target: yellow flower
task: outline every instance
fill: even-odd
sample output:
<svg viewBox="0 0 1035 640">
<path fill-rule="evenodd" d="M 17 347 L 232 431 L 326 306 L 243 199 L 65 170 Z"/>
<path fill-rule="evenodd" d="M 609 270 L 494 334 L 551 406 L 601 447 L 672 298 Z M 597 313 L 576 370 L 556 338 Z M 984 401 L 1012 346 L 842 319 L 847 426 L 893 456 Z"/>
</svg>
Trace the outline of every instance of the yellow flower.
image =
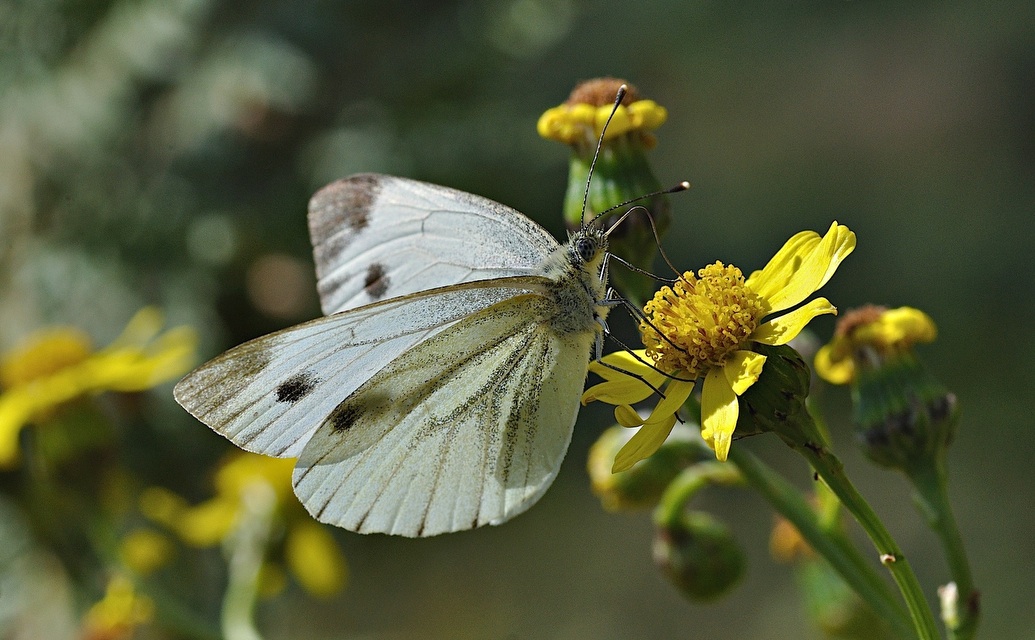
<svg viewBox="0 0 1035 640">
<path fill-rule="evenodd" d="M 858 364 L 876 364 L 899 352 L 910 349 L 914 344 L 931 342 L 936 339 L 937 329 L 932 319 L 920 310 L 909 307 L 890 309 L 878 306 L 867 306 L 848 312 L 838 324 L 834 338 L 817 352 L 814 362 L 817 374 L 832 384 L 847 384 L 855 378 Z"/>
<path fill-rule="evenodd" d="M 576 87 L 566 102 L 543 113 L 537 124 L 538 133 L 544 138 L 555 140 L 568 144 L 594 147 L 612 111 L 618 88 L 622 82 L 613 78 L 601 78 L 583 83 Z M 628 91 L 625 99 L 615 112 L 605 134 L 605 140 L 611 140 L 627 134 L 639 135 L 646 146 L 653 146 L 654 139 L 650 131 L 662 125 L 667 118 L 667 110 L 652 100 L 639 99 L 635 87 L 627 85 Z"/>
<path fill-rule="evenodd" d="M 158 487 L 147 488 L 141 495 L 140 504 L 142 513 L 149 518 L 173 530 L 188 544 L 199 547 L 218 545 L 234 531 L 244 507 L 245 494 L 255 486 L 260 485 L 271 490 L 281 511 L 298 504 L 292 494 L 291 475 L 295 460 L 288 458 L 275 458 L 243 452 L 235 452 L 217 469 L 214 480 L 216 493 L 212 498 L 193 506 L 171 491 Z"/>
<path fill-rule="evenodd" d="M 139 574 L 144 575 L 151 573 L 168 562 L 172 557 L 174 550 L 172 542 L 166 535 L 150 529 L 137 529 L 124 536 L 119 545 L 119 553 L 122 560 L 125 565 Z"/>
<path fill-rule="evenodd" d="M 314 595 L 324 597 L 339 591 L 345 584 L 347 573 L 345 560 L 330 534 L 309 516 L 293 494 L 291 479 L 295 460 L 290 458 L 275 458 L 244 452 L 234 452 L 217 471 L 215 477 L 216 494 L 207 501 L 191 506 L 184 499 L 165 489 L 154 487 L 147 489 L 141 496 L 140 504 L 143 515 L 174 530 L 187 544 L 203 547 L 220 544 L 233 535 L 244 513 L 248 493 L 257 489 L 271 492 L 276 504 L 272 514 L 286 528 L 285 553 L 288 564 L 300 584 Z"/>
<path fill-rule="evenodd" d="M 779 562 L 790 563 L 800 558 L 814 557 L 814 552 L 795 525 L 780 516 L 775 521 L 770 537 L 769 547 L 771 556 Z"/>
<path fill-rule="evenodd" d="M 72 328 L 51 328 L 30 337 L 24 344 L 5 355 L 0 362 L 0 460 L 0 467 L 10 467 L 18 461 L 18 433 L 25 424 L 42 418 L 53 408 L 82 396 L 107 391 L 134 392 L 150 388 L 181 375 L 192 366 L 197 339 L 195 332 L 188 327 L 177 327 L 160 334 L 163 318 L 158 310 L 150 307 L 141 310 L 133 317 L 121 335 L 109 347 L 93 352 L 89 338 L 79 330 Z"/>
<path fill-rule="evenodd" d="M 154 613 L 154 604 L 150 598 L 136 593 L 133 583 L 124 576 L 116 575 L 109 582 L 104 597 L 86 612 L 83 637 L 90 639 L 101 639 L 130 638 L 134 628 L 152 620 Z"/>
<path fill-rule="evenodd" d="M 823 237 L 810 230 L 794 235 L 764 268 L 745 279 L 738 268 L 717 262 L 700 270 L 696 277 L 688 272 L 671 287 L 663 287 L 645 307 L 645 318 L 640 327 L 646 350 L 611 354 L 589 367 L 606 381 L 585 391 L 583 403 L 598 400 L 616 405 L 615 416 L 620 425 L 640 428 L 616 457 L 613 471 L 621 471 L 654 453 L 671 431 L 677 410 L 687 400 L 698 378 L 704 377 L 702 396 L 702 436 L 722 462 L 726 460 L 739 414 L 738 398 L 759 379 L 766 357 L 752 350 L 752 344 L 783 345 L 792 340 L 816 315 L 837 313 L 828 300 L 819 297 L 789 312 L 763 322 L 768 315 L 794 308 L 825 284 L 856 245 L 855 233 L 835 222 Z M 645 420 L 630 405 L 643 401 L 658 390 L 664 395 Z"/>
<path fill-rule="evenodd" d="M 347 569 L 344 559 L 332 536 L 325 527 L 312 520 L 304 520 L 299 522 L 288 531 L 285 552 L 288 564 L 299 583 L 310 593 L 319 597 L 329 597 L 343 588 L 347 577 Z"/>
</svg>

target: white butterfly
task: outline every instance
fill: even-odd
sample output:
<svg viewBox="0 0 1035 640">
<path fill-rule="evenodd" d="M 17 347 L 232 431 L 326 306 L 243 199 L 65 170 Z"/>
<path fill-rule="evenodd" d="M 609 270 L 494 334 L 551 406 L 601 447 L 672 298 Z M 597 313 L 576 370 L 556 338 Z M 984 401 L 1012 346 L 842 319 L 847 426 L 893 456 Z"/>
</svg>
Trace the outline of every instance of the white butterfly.
<svg viewBox="0 0 1035 640">
<path fill-rule="evenodd" d="M 245 450 L 270 456 L 298 458 L 293 475 L 294 492 L 316 519 L 352 530 L 424 537 L 503 522 L 531 507 L 553 482 L 569 444 L 591 353 L 601 334 L 605 315 L 607 234 L 591 225 L 571 235 L 569 243 L 561 247 L 544 229 L 513 209 L 475 195 L 401 178 L 366 174 L 343 179 L 320 190 L 311 200 L 308 214 L 324 317 L 241 344 L 192 372 L 175 386 L 175 399 L 192 414 Z"/>
</svg>

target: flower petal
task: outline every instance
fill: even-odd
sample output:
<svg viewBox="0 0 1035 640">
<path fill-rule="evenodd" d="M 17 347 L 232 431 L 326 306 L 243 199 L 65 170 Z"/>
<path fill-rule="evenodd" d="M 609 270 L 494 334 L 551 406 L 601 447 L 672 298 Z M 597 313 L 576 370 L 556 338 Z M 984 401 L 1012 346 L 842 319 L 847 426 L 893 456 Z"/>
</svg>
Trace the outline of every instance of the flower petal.
<svg viewBox="0 0 1035 640">
<path fill-rule="evenodd" d="M 814 318 L 820 315 L 837 313 L 837 309 L 825 298 L 821 297 L 813 300 L 797 309 L 759 325 L 751 335 L 751 339 L 764 344 L 776 346 L 785 344 L 797 336 L 806 325 Z"/>
<path fill-rule="evenodd" d="M 713 367 L 705 377 L 702 395 L 702 437 L 714 450 L 719 461 L 726 461 L 739 414 L 739 405 L 737 397 L 721 369 Z"/>
<path fill-rule="evenodd" d="M 164 332 L 145 349 L 129 346 L 118 349 L 107 348 L 80 365 L 83 383 L 94 389 L 127 392 L 143 391 L 169 380 L 177 378 L 190 369 L 195 359 L 195 352 L 198 340 L 196 332 L 188 327 L 177 327 Z"/>
<path fill-rule="evenodd" d="M 792 236 L 770 260 L 763 269 L 753 272 L 745 282 L 748 287 L 767 300 L 778 290 L 782 283 L 788 281 L 799 267 L 801 262 L 801 256 L 809 254 L 820 241 L 819 235 L 813 231 L 803 231 Z"/>
<path fill-rule="evenodd" d="M 793 236 L 762 271 L 754 273 L 747 284 L 768 302 L 771 312 L 781 311 L 797 305 L 827 282 L 842 261 L 855 249 L 856 235 L 847 228 L 834 222 L 822 240 L 813 232 Z"/>
<path fill-rule="evenodd" d="M 856 328 L 850 336 L 856 344 L 872 343 L 880 347 L 900 347 L 921 342 L 931 342 L 937 338 L 937 327 L 929 316 L 918 309 L 907 307 L 885 310 L 876 321 Z"/>
<path fill-rule="evenodd" d="M 854 378 L 855 372 L 854 361 L 847 350 L 841 348 L 842 344 L 838 344 L 839 338 L 835 338 L 834 341 L 823 346 L 818 350 L 814 359 L 814 366 L 817 374 L 829 383 L 837 385 L 846 384 Z M 842 337 L 841 342 L 845 342 Z"/>
<path fill-rule="evenodd" d="M 32 398 L 24 389 L 14 389 L 0 394 L 0 468 L 6 468 L 11 466 L 18 460 L 19 452 L 19 435 L 22 428 L 30 418 L 34 409 Z"/>
<path fill-rule="evenodd" d="M 645 422 L 650 423 L 657 423 L 667 419 L 669 415 L 674 415 L 687 399 L 692 391 L 695 383 L 691 381 L 674 380 L 664 389 L 665 397 L 659 401 L 653 410 L 650 416 Z"/>
<path fill-rule="evenodd" d="M 722 369 L 728 383 L 735 394 L 739 397 L 758 380 L 767 356 L 746 350 L 738 350 L 731 356 Z"/>
<path fill-rule="evenodd" d="M 645 421 L 630 405 L 624 404 L 618 404 L 614 410 L 614 415 L 617 423 L 623 427 L 632 428 L 641 426 Z"/>
<path fill-rule="evenodd" d="M 158 335 L 164 323 L 163 313 L 156 307 L 148 306 L 142 308 L 133 315 L 120 335 L 109 345 L 100 351 L 111 351 L 128 347 L 141 347 Z"/>
<path fill-rule="evenodd" d="M 212 546 L 219 543 L 232 532 L 238 521 L 241 509 L 239 501 L 227 496 L 218 496 L 185 510 L 176 524 L 176 529 L 182 539 L 190 545 L 200 547 Z"/>
<path fill-rule="evenodd" d="M 646 364 L 645 349 L 633 352 L 623 351 L 609 354 L 599 361 L 591 362 L 589 366 L 590 371 L 603 378 L 605 382 L 594 385 L 585 391 L 581 399 L 583 406 L 593 401 L 600 401 L 610 404 L 634 404 L 642 401 L 651 396 L 667 379 L 664 374 Z"/>
<path fill-rule="evenodd" d="M 612 469 L 612 474 L 627 470 L 637 462 L 651 456 L 658 450 L 670 433 L 676 421 L 675 416 L 673 415 L 668 419 L 658 423 L 644 424 L 617 453 Z"/>
<path fill-rule="evenodd" d="M 659 385 L 665 376 L 649 365 L 645 349 L 630 351 L 618 351 L 606 355 L 598 361 L 592 361 L 589 365 L 589 371 L 599 376 L 605 380 L 621 380 L 628 379 L 630 375 L 643 377 L 654 376 L 659 380 Z"/>
<path fill-rule="evenodd" d="M 826 284 L 836 271 L 837 268 L 844 259 L 853 252 L 856 247 L 857 239 L 855 233 L 850 230 L 847 226 L 840 225 L 835 220 L 828 231 L 827 235 L 836 234 L 833 243 L 834 251 L 833 256 L 824 275 L 816 287 L 817 290 Z"/>
<path fill-rule="evenodd" d="M 649 386 L 639 379 L 631 377 L 626 377 L 622 380 L 610 381 L 595 385 L 586 390 L 582 396 L 581 401 L 583 406 L 596 400 L 610 404 L 634 404 L 644 400 L 654 393 L 654 389 Z"/>
</svg>

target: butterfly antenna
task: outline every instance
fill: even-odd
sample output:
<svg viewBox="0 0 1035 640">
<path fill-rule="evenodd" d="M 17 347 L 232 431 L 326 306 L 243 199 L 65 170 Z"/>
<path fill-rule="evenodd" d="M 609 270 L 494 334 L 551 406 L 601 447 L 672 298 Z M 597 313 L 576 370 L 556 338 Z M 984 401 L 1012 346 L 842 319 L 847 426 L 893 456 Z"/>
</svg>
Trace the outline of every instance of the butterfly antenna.
<svg viewBox="0 0 1035 640">
<path fill-rule="evenodd" d="M 594 170 L 599 156 L 606 131 L 610 123 L 627 92 L 627 84 L 622 84 L 617 91 L 614 105 L 600 133 L 588 172 L 581 213 L 580 216 L 580 228 L 584 228 L 585 224 L 585 214 L 588 206 L 588 202 L 590 191 L 590 186 Z"/>
<path fill-rule="evenodd" d="M 653 280 L 659 282 L 669 285 L 673 284 L 679 280 L 679 278 L 664 278 L 645 269 L 639 268 L 628 261 L 620 257 L 613 254 L 608 254 L 611 260 L 613 260 L 620 264 L 627 269 L 634 273 L 640 274 Z"/>
<path fill-rule="evenodd" d="M 641 200 L 658 196 L 675 193 L 687 190 L 691 187 L 690 183 L 686 181 L 682 181 L 676 185 L 667 189 L 659 190 L 642 195 L 636 197 L 610 207 L 597 215 L 593 220 L 598 220 L 604 216 L 616 210 Z M 620 219 L 611 225 L 605 235 L 610 234 L 612 230 L 628 217 L 637 208 L 635 207 L 624 212 Z M 650 211 L 644 207 L 638 207 L 646 211 L 649 217 Z M 660 241 L 655 231 L 655 239 Z M 653 229 L 653 220 L 651 223 Z"/>
<path fill-rule="evenodd" d="M 614 223 L 605 231 L 605 236 L 609 236 L 619 225 L 623 221 L 634 211 L 639 208 L 644 210 L 660 255 L 666 264 L 678 278 L 682 277 L 680 272 L 674 265 L 665 251 L 661 242 L 659 233 L 651 211 L 645 207 L 633 207 L 628 210 Z M 685 181 L 669 189 L 655 192 L 628 202 L 632 202 L 639 199 L 653 196 L 678 192 L 688 189 L 691 186 Z M 612 210 L 610 209 L 602 213 L 596 218 L 598 219 Z M 622 205 L 616 205 L 619 207 L 629 203 L 627 202 Z"/>
</svg>

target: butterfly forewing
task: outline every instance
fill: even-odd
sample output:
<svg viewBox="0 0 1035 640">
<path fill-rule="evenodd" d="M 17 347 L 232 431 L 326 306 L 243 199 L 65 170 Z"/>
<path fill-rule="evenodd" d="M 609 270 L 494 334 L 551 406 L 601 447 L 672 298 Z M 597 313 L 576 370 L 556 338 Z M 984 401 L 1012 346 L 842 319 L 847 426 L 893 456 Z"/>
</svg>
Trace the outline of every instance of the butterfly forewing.
<svg viewBox="0 0 1035 640">
<path fill-rule="evenodd" d="M 589 333 L 562 337 L 551 331 L 545 318 L 555 312 L 547 298 L 531 292 L 502 301 L 461 321 L 403 354 L 346 399 L 320 427 L 302 453 L 294 473 L 296 494 L 317 519 L 363 533 L 379 532 L 411 536 L 427 536 L 501 522 L 523 511 L 540 497 L 555 477 L 571 437 L 593 334 Z"/>
<path fill-rule="evenodd" d="M 297 457 L 316 428 L 347 395 L 405 351 L 462 318 L 527 290 L 532 278 L 507 278 L 421 292 L 305 323 L 240 345 L 196 369 L 177 384 L 173 392 L 177 401 L 192 414 L 245 450 L 280 457 Z"/>
<path fill-rule="evenodd" d="M 379 174 L 362 174 L 336 181 L 316 193 L 309 203 L 309 222 L 322 309 L 326 315 L 376 301 L 450 284 L 515 275 L 527 275 L 559 245 L 546 231 L 513 209 L 481 197 L 440 186 Z"/>
</svg>

